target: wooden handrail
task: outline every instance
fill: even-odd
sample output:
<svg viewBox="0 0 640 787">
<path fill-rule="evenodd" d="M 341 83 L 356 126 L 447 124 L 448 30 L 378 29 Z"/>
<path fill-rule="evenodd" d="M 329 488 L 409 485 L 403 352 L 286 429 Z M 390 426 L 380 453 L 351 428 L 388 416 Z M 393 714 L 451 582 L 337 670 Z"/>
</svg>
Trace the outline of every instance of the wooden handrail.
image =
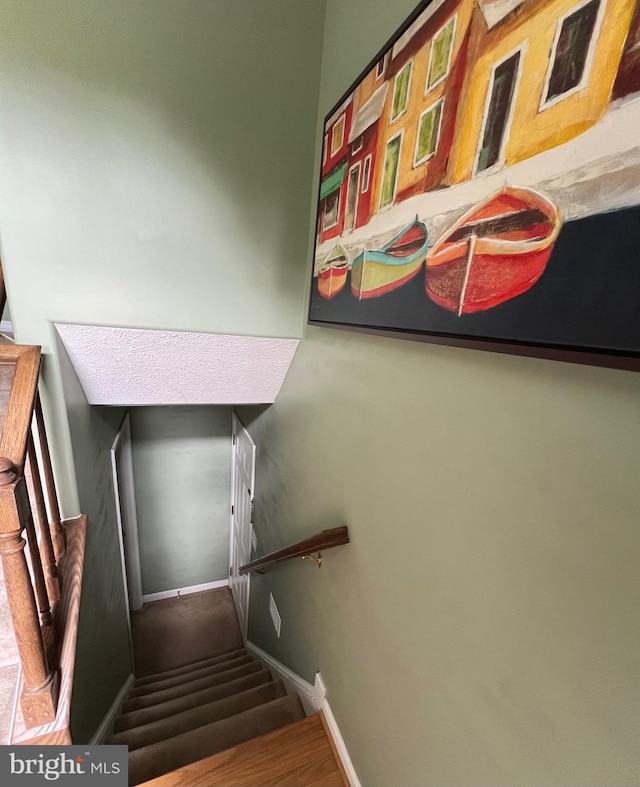
<svg viewBox="0 0 640 787">
<path fill-rule="evenodd" d="M 271 565 L 299 557 L 309 557 L 314 553 L 331 548 L 344 545 L 349 543 L 348 526 L 342 526 L 319 532 L 311 537 L 282 549 L 272 552 L 243 565 L 238 569 L 241 575 L 261 570 Z"/>
<path fill-rule="evenodd" d="M 30 433 L 40 367 L 41 351 L 39 346 L 0 345 L 0 362 L 14 365 L 15 369 L 9 400 L 7 405 L 0 443 L 0 456 L 9 459 L 12 463 L 18 476 L 23 476 L 27 444 Z"/>
</svg>

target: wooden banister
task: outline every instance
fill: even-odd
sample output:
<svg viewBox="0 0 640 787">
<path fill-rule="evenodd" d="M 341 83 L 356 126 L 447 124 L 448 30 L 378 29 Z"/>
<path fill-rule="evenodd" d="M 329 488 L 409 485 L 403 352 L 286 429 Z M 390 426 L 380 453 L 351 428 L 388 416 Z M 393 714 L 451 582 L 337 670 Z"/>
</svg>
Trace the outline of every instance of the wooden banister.
<svg viewBox="0 0 640 787">
<path fill-rule="evenodd" d="M 57 539 L 60 549 L 56 554 L 49 524 L 60 518 L 57 502 L 50 505 L 51 514 L 48 518 L 36 447 L 32 432 L 34 419 L 48 496 L 55 495 L 47 447 L 43 442 L 44 427 L 40 407 L 35 413 L 41 356 L 40 347 L 9 344 L 0 344 L 0 365 L 12 368 L 12 374 L 4 377 L 12 380 L 7 399 L 3 398 L 4 415 L 0 440 L 0 552 L 4 573 L 4 579 L 22 670 L 20 701 L 24 726 L 30 729 L 55 722 L 58 705 L 60 676 L 58 668 L 60 633 L 55 624 L 57 603 L 60 598 L 57 561 L 64 554 L 64 534 Z M 25 551 L 25 543 L 28 543 L 29 562 Z"/>
<path fill-rule="evenodd" d="M 282 549 L 270 553 L 262 557 L 243 565 L 239 569 L 239 574 L 245 574 L 255 571 L 259 571 L 274 564 L 300 557 L 309 557 L 315 553 L 331 548 L 344 545 L 349 543 L 348 526 L 341 526 L 319 532 L 311 537 Z"/>
</svg>

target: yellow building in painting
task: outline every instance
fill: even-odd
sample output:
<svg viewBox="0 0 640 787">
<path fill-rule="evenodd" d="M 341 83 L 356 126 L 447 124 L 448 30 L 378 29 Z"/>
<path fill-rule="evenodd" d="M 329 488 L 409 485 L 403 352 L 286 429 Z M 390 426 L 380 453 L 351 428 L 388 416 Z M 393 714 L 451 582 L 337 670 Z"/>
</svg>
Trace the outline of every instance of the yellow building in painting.
<svg viewBox="0 0 640 787">
<path fill-rule="evenodd" d="M 463 88 L 458 127 L 448 166 L 448 182 L 458 183 L 490 170 L 509 166 L 575 138 L 600 120 L 607 108 L 635 6 L 635 0 L 478 0 L 471 28 L 467 71 Z"/>
<path fill-rule="evenodd" d="M 428 7 L 395 43 L 385 58 L 385 75 L 389 88 L 381 118 L 381 131 L 378 143 L 378 166 L 373 199 L 377 211 L 416 194 L 444 184 L 449 153 L 455 130 L 455 122 L 466 63 L 467 36 L 476 0 L 459 0 L 443 3 L 433 11 Z"/>
</svg>

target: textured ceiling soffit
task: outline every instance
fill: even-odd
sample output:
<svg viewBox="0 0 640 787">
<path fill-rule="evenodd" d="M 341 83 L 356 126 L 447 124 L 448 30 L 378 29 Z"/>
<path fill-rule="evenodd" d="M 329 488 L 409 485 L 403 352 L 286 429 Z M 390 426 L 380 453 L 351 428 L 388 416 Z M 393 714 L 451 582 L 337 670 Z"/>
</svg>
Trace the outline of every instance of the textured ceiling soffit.
<svg viewBox="0 0 640 787">
<path fill-rule="evenodd" d="M 300 340 L 91 326 L 55 324 L 90 404 L 111 405 L 232 404 L 271 403 L 275 400 Z"/>
</svg>

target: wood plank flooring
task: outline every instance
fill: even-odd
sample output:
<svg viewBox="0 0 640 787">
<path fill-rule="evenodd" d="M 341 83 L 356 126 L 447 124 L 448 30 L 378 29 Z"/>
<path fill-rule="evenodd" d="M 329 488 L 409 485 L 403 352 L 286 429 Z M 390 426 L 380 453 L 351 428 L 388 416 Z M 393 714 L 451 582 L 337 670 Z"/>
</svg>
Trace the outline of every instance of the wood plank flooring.
<svg viewBox="0 0 640 787">
<path fill-rule="evenodd" d="M 279 729 L 203 760 L 147 782 L 142 787 L 247 787 L 349 787 L 336 761 L 319 713 L 315 714 L 299 722 Z"/>
</svg>

